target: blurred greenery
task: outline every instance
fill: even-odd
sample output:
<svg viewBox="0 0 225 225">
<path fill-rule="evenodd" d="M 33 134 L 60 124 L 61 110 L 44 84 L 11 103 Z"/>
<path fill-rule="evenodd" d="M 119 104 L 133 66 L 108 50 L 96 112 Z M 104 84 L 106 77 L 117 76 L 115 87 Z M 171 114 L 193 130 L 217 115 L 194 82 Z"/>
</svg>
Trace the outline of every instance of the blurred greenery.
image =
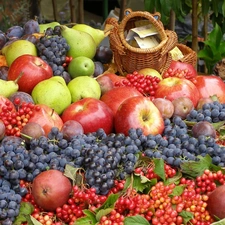
<svg viewBox="0 0 225 225">
<path fill-rule="evenodd" d="M 27 21 L 30 16 L 30 0 L 1 0 L 0 9 L 0 30 L 4 32 L 10 27 L 16 25 L 22 25 Z"/>
</svg>

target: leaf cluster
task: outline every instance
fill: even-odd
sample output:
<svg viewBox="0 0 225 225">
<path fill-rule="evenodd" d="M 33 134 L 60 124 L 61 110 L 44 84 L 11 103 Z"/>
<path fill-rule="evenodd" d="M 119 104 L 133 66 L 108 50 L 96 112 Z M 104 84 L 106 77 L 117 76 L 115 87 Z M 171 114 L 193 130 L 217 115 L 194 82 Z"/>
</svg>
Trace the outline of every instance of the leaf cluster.
<svg viewBox="0 0 225 225">
<path fill-rule="evenodd" d="M 216 63 L 225 58 L 225 40 L 224 40 L 222 31 L 220 26 L 216 23 L 216 24 L 214 28 L 207 37 L 207 38 L 204 42 L 204 48 L 202 49 L 198 52 L 198 56 L 199 58 L 204 60 L 205 63 L 209 74 L 211 74 Z"/>
</svg>

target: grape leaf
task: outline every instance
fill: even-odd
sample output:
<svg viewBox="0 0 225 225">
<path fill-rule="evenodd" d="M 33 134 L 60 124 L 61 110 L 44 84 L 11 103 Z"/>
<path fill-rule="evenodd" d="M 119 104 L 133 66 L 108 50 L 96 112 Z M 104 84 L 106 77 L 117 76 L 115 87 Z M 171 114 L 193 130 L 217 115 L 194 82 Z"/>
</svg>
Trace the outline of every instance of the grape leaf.
<svg viewBox="0 0 225 225">
<path fill-rule="evenodd" d="M 193 213 L 192 213 L 184 210 L 180 212 L 179 215 L 183 218 L 184 222 L 185 225 L 194 217 Z"/>
<path fill-rule="evenodd" d="M 166 178 L 164 167 L 164 161 L 163 159 L 159 159 L 155 158 L 156 159 L 153 159 L 155 166 L 154 171 L 164 182 Z"/>
<path fill-rule="evenodd" d="M 143 216 L 137 215 L 138 216 L 134 216 L 126 217 L 124 221 L 124 225 L 149 225 L 149 223 Z"/>
<path fill-rule="evenodd" d="M 167 185 L 174 183 L 179 183 L 181 178 L 182 178 L 182 173 L 179 171 L 178 171 L 175 176 L 171 178 L 166 178 L 168 179 L 164 182 L 166 186 Z"/>
<path fill-rule="evenodd" d="M 199 160 L 197 161 L 190 161 L 182 163 L 181 162 L 180 168 L 181 166 L 181 171 L 182 173 L 194 178 L 203 174 L 205 169 L 210 169 L 210 168 L 212 164 L 212 158 L 208 155 L 204 156 L 206 157 L 198 156 L 197 156 Z"/>
<path fill-rule="evenodd" d="M 82 174 L 79 172 L 83 170 L 82 168 L 76 168 L 68 164 L 66 164 L 64 172 L 64 175 L 72 180 L 73 184 L 73 186 L 76 185 L 80 186 L 78 185 L 82 184 L 83 178 Z"/>
<path fill-rule="evenodd" d="M 150 180 L 146 177 L 142 175 L 138 174 L 131 174 L 131 176 L 128 176 L 126 179 L 125 186 L 124 184 L 124 189 L 125 191 L 128 187 L 132 186 L 132 188 L 134 188 L 137 192 L 141 192 L 142 193 L 146 190 L 150 190 L 150 189 L 155 183 L 155 181 L 154 180 Z"/>
<path fill-rule="evenodd" d="M 107 199 L 103 204 L 103 205 L 96 209 L 96 212 L 98 212 L 103 209 L 114 208 L 114 206 L 119 197 L 119 196 L 118 192 L 117 194 L 110 194 Z"/>
<path fill-rule="evenodd" d="M 113 209 L 114 208 L 105 208 L 107 209 L 102 209 L 97 212 L 96 216 L 96 220 L 99 221 L 100 221 L 100 219 L 104 216 L 109 214 Z"/>
<path fill-rule="evenodd" d="M 36 219 L 32 216 L 30 216 L 30 218 L 32 222 L 33 225 L 42 225 L 42 223 L 41 223 Z"/>
<path fill-rule="evenodd" d="M 211 225 L 225 225 L 225 217 L 224 219 L 211 223 Z"/>
<path fill-rule="evenodd" d="M 81 217 L 76 220 L 73 225 L 88 225 L 86 224 L 90 225 L 93 225 L 97 223 L 96 219 L 94 220 L 88 216 L 83 216 L 85 217 Z"/>
<path fill-rule="evenodd" d="M 180 196 L 183 192 L 186 186 L 187 185 L 178 185 L 180 186 L 175 186 L 175 187 L 172 192 L 169 196 L 172 197 L 176 196 Z"/>
<path fill-rule="evenodd" d="M 23 222 L 27 222 L 28 225 L 29 225 L 33 224 L 31 220 L 30 221 L 30 216 L 34 209 L 33 205 L 31 203 L 27 202 L 21 202 L 20 207 L 19 214 L 16 218 L 13 224 L 15 225 L 19 225 L 23 223 Z"/>
</svg>

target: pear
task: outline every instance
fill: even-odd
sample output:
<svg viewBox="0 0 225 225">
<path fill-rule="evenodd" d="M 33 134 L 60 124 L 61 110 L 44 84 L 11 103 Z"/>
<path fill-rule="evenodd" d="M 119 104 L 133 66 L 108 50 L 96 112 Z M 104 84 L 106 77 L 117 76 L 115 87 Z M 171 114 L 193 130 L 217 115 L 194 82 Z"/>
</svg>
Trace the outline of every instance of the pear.
<svg viewBox="0 0 225 225">
<path fill-rule="evenodd" d="M 22 72 L 17 78 L 17 79 L 13 81 L 9 81 L 0 79 L 0 96 L 4 96 L 4 97 L 8 98 L 13 94 L 17 92 L 19 88 L 18 81 L 22 75 Z"/>
<path fill-rule="evenodd" d="M 64 79 L 60 76 L 54 76 L 50 78 L 42 81 L 37 84 L 32 91 L 31 95 L 36 105 L 37 104 L 44 104 L 55 110 L 55 112 L 59 114 L 60 115 L 71 103 L 71 95 L 69 90 Z"/>
<path fill-rule="evenodd" d="M 27 54 L 35 56 L 37 56 L 37 49 L 35 45 L 31 42 L 27 40 L 17 40 L 6 46 L 2 49 L 2 54 L 5 55 L 7 64 L 10 67 L 13 61 L 18 57 L 22 55 Z"/>
<path fill-rule="evenodd" d="M 67 43 L 70 47 L 69 51 L 67 52 L 67 56 L 72 56 L 70 57 L 75 58 L 79 56 L 85 56 L 91 59 L 93 59 L 95 55 L 97 48 L 96 44 L 94 40 L 91 35 L 85 32 L 76 30 L 68 27 L 64 25 L 61 25 L 61 35 L 66 39 Z"/>
<path fill-rule="evenodd" d="M 91 35 L 93 38 L 96 44 L 97 47 L 101 42 L 102 42 L 105 37 L 105 32 L 102 30 L 94 28 L 86 24 L 77 24 L 75 25 L 71 28 L 76 30 L 85 32 Z"/>
<path fill-rule="evenodd" d="M 47 29 L 48 28 L 50 27 L 54 29 L 55 26 L 59 26 L 61 24 L 55 21 L 53 22 L 52 22 L 44 24 L 39 24 L 40 32 L 40 33 L 44 33 Z"/>
<path fill-rule="evenodd" d="M 75 102 L 79 100 L 84 98 L 91 97 L 96 99 L 100 99 L 101 95 L 101 89 L 100 85 L 96 80 L 95 78 L 87 76 L 78 76 L 70 81 L 67 86 L 68 86 L 69 89 L 72 97 L 72 102 Z"/>
</svg>

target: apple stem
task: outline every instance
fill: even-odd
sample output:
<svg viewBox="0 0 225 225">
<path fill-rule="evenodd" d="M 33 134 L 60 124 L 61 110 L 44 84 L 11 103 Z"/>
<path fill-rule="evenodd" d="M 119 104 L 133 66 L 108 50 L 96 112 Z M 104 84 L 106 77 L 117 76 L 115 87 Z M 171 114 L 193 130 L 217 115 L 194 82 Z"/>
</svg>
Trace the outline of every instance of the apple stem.
<svg viewBox="0 0 225 225">
<path fill-rule="evenodd" d="M 15 84 L 17 84 L 20 78 L 23 76 L 24 72 L 20 72 L 20 73 L 16 79 L 14 80 Z"/>
<path fill-rule="evenodd" d="M 32 138 L 32 137 L 27 135 L 23 133 L 21 133 L 21 137 L 22 136 L 31 140 Z"/>
<path fill-rule="evenodd" d="M 54 113 L 54 109 L 52 109 L 51 115 L 52 117 Z"/>
</svg>

